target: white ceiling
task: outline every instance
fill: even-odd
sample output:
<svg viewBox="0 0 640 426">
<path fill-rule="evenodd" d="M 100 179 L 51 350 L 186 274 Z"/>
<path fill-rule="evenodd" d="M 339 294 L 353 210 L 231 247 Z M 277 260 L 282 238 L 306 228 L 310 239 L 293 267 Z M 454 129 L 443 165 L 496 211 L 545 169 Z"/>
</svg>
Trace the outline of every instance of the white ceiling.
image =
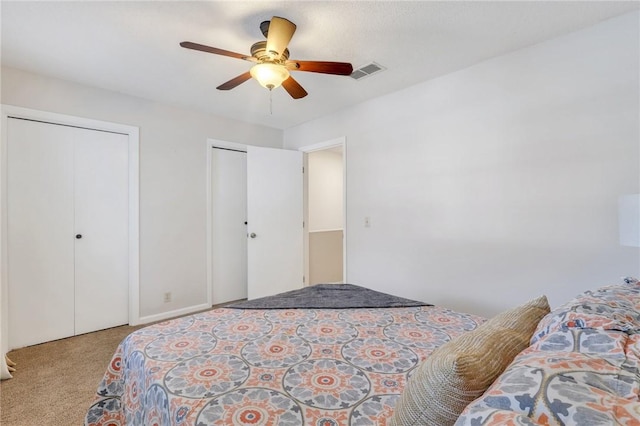
<svg viewBox="0 0 640 426">
<path fill-rule="evenodd" d="M 396 90 L 464 68 L 484 60 L 552 38 L 640 8 L 639 2 L 583 1 L 556 2 L 480 1 L 461 2 L 405 1 L 381 2 L 345 1 L 248 2 L 240 1 L 108 1 L 40 2 L 3 0 L 1 4 L 2 24 L 2 65 L 12 67 L 235 119 L 284 129 Z M 281 87 L 273 91 L 271 115 L 269 111 L 269 92 L 252 79 L 230 91 L 217 91 L 215 87 L 248 70 L 251 64 L 241 60 L 184 49 L 179 46 L 180 41 L 191 41 L 246 54 L 254 42 L 263 39 L 259 24 L 275 15 L 284 17 L 296 23 L 298 28 L 289 46 L 292 59 L 352 62 L 354 69 L 373 61 L 387 67 L 386 71 L 357 81 L 348 77 L 298 72 L 293 75 L 310 94 L 305 98 L 293 101 Z"/>
</svg>

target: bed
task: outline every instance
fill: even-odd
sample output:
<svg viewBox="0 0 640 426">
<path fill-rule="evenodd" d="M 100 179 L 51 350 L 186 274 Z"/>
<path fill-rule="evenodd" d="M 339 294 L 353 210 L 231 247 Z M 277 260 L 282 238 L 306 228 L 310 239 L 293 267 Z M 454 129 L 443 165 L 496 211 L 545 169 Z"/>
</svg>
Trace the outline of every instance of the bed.
<svg viewBox="0 0 640 426">
<path fill-rule="evenodd" d="M 120 343 L 98 388 L 96 397 L 85 418 L 85 425 L 319 425 L 383 425 L 392 412 L 399 395 L 416 366 L 436 348 L 467 331 L 474 329 L 485 320 L 480 317 L 393 296 L 348 284 L 335 285 L 319 285 L 160 323 L 135 331 Z"/>
</svg>

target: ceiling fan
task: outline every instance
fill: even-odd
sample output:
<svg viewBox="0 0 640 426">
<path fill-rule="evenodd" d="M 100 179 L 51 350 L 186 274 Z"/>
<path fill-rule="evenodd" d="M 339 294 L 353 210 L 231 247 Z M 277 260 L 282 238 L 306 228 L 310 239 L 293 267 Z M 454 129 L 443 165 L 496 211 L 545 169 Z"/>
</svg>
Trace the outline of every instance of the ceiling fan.
<svg viewBox="0 0 640 426">
<path fill-rule="evenodd" d="M 251 46 L 251 56 L 246 55 L 187 41 L 181 42 L 180 45 L 185 48 L 236 58 L 256 63 L 250 70 L 218 86 L 217 90 L 229 90 L 234 88 L 253 77 L 264 87 L 271 90 L 282 85 L 287 92 L 295 99 L 303 98 L 308 94 L 303 87 L 290 75 L 290 71 L 299 71 L 340 75 L 350 75 L 354 69 L 350 63 L 338 62 L 290 60 L 287 47 L 296 29 L 296 25 L 285 18 L 275 16 L 269 21 L 265 21 L 260 24 L 261 33 L 266 37 L 266 41 L 258 41 Z"/>
</svg>

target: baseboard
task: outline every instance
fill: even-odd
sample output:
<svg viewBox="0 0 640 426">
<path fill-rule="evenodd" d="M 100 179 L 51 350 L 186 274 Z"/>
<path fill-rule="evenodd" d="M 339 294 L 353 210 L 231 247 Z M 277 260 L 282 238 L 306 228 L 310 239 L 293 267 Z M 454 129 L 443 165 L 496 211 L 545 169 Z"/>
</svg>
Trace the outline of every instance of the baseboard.
<svg viewBox="0 0 640 426">
<path fill-rule="evenodd" d="M 206 304 L 197 305 L 157 314 L 141 317 L 140 316 L 138 324 L 145 324 L 174 318 L 194 313 L 199 311 L 206 310 L 211 308 L 211 306 L 205 303 Z"/>
</svg>

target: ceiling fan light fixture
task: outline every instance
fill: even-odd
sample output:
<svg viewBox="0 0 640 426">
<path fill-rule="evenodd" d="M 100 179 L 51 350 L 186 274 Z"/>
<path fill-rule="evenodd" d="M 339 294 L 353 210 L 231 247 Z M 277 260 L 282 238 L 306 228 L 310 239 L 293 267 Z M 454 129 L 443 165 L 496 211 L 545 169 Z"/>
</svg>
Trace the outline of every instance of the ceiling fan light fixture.
<svg viewBox="0 0 640 426">
<path fill-rule="evenodd" d="M 285 80 L 289 78 L 290 74 L 285 66 L 272 63 L 261 63 L 253 66 L 250 70 L 250 74 L 254 78 L 264 87 L 270 90 L 279 87 Z"/>
</svg>

